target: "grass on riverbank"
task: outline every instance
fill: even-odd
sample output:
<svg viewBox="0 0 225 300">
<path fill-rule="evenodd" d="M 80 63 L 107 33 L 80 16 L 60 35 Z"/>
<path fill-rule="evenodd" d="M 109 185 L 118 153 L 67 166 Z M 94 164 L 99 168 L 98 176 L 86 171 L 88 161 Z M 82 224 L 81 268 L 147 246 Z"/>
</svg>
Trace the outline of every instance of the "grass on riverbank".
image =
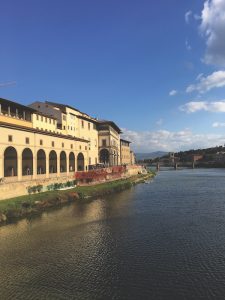
<svg viewBox="0 0 225 300">
<path fill-rule="evenodd" d="M 5 200 L 0 201 L 0 223 L 3 222 L 28 216 L 33 214 L 37 214 L 51 207 L 56 207 L 79 199 L 83 199 L 99 197 L 108 194 L 121 191 L 129 188 L 136 183 L 143 181 L 154 176 L 154 173 L 149 173 L 145 175 L 139 175 L 128 178 L 94 185 L 86 186 L 78 186 L 72 189 L 67 190 L 51 191 L 35 194 L 22 196 Z"/>
</svg>

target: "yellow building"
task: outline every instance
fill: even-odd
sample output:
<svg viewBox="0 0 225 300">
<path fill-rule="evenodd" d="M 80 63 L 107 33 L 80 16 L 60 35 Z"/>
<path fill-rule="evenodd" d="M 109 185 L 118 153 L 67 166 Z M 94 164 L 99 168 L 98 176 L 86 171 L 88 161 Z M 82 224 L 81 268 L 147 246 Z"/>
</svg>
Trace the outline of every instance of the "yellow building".
<svg viewBox="0 0 225 300">
<path fill-rule="evenodd" d="M 47 114 L 53 116 L 57 119 L 57 128 L 58 132 L 60 132 L 65 135 L 76 137 L 83 139 L 88 140 L 88 145 L 83 145 L 84 149 L 80 149 L 88 152 L 88 160 L 87 164 L 90 165 L 96 164 L 99 162 L 98 157 L 98 136 L 97 123 L 95 119 L 73 107 L 66 105 L 53 102 L 45 101 L 47 102 L 35 102 L 28 106 L 42 113 Z"/>
<path fill-rule="evenodd" d="M 73 175 L 76 170 L 86 170 L 88 165 L 88 147 L 89 141 L 84 139 L 62 134 L 57 131 L 57 120 L 53 117 L 40 113 L 29 107 L 24 106 L 17 103 L 0 98 L 0 130 L 1 134 L 0 149 L 0 178 L 5 178 L 5 181 L 13 181 L 28 180 L 58 177 Z"/>
<path fill-rule="evenodd" d="M 1 135 L 0 144 L 0 183 L 3 179 L 7 182 L 25 181 L 73 176 L 75 171 L 85 171 L 91 166 L 101 163 L 108 166 L 123 164 L 131 164 L 135 161 L 131 159 L 129 142 L 120 139 L 121 130 L 113 121 L 98 120 L 70 106 L 51 102 L 34 102 L 29 106 L 25 106 L 12 101 L 0 98 L 0 131 Z"/>
<path fill-rule="evenodd" d="M 130 151 L 130 164 L 133 165 L 136 163 L 136 159 L 135 155 L 133 151 Z"/>
<path fill-rule="evenodd" d="M 121 130 L 114 122 L 110 121 L 102 120 L 98 120 L 98 132 L 99 140 L 99 162 L 109 166 L 119 165 L 120 163 L 120 136 Z"/>
<path fill-rule="evenodd" d="M 121 160 L 121 164 L 123 165 L 127 165 L 131 164 L 131 154 L 130 143 L 132 142 L 122 139 L 120 139 L 120 146 L 121 156 L 120 154 Z"/>
</svg>

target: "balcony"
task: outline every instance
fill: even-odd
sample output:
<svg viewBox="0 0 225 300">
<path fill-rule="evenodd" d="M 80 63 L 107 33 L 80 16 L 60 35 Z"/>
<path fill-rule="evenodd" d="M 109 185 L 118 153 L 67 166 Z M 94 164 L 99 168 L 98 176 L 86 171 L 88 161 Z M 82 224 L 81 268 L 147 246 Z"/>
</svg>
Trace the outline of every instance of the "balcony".
<svg viewBox="0 0 225 300">
<path fill-rule="evenodd" d="M 32 128 L 32 122 L 26 120 L 21 117 L 21 118 L 18 116 L 9 115 L 5 113 L 1 112 L 3 113 L 0 113 L 0 122 L 8 123 L 8 124 L 20 126 Z"/>
</svg>

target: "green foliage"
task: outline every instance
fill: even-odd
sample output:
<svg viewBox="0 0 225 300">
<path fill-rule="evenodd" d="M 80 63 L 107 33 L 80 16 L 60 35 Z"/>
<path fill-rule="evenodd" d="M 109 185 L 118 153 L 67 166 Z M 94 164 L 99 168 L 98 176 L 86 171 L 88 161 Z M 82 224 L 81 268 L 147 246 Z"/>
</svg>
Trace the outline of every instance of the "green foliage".
<svg viewBox="0 0 225 300">
<path fill-rule="evenodd" d="M 27 189 L 28 193 L 30 194 L 38 192 L 38 193 L 42 192 L 43 188 L 43 185 L 39 185 L 35 186 L 28 186 Z"/>
<path fill-rule="evenodd" d="M 65 187 L 72 187 L 76 185 L 77 183 L 77 181 L 75 180 L 71 181 L 67 181 L 66 183 L 57 183 L 51 184 L 47 186 L 47 190 L 50 191 L 59 190 Z"/>
</svg>

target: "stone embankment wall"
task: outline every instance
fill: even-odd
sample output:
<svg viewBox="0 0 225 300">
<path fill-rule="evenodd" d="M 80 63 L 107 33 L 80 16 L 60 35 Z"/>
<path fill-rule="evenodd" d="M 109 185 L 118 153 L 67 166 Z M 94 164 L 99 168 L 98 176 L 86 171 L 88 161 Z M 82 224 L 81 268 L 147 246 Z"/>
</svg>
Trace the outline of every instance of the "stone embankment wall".
<svg viewBox="0 0 225 300">
<path fill-rule="evenodd" d="M 48 186 L 52 184 L 59 183 L 65 183 L 68 181 L 74 180 L 75 176 L 73 175 L 69 175 L 71 176 L 64 176 L 46 179 L 32 180 L 27 180 L 25 181 L 5 183 L 5 182 L 0 183 L 0 200 L 3 200 L 20 196 L 27 195 L 28 193 L 28 187 L 40 185 L 44 186 L 43 187 L 43 191 L 46 191 Z M 124 178 L 126 178 L 137 175 L 137 174 L 144 173 L 142 166 L 134 165 L 131 166 L 126 166 L 126 171 L 120 174 L 110 173 L 109 172 L 106 178 L 107 179 L 100 180 L 96 179 L 91 182 L 82 181 L 78 181 L 78 185 L 91 185 L 108 181 L 116 180 Z"/>
<path fill-rule="evenodd" d="M 31 180 L 17 182 L 5 183 L 0 183 L 0 200 L 2 200 L 16 197 L 26 195 L 28 194 L 28 187 L 32 186 L 43 185 L 43 191 L 46 191 L 48 185 L 54 184 L 57 183 L 64 183 L 68 181 L 74 180 L 74 176 L 67 176 L 65 177 L 58 177 L 46 179 L 39 180 L 35 180 L 29 181 Z"/>
<path fill-rule="evenodd" d="M 138 165 L 131 165 L 126 167 L 128 177 L 129 176 L 134 176 L 141 173 L 147 173 L 147 172 L 142 166 Z"/>
</svg>

